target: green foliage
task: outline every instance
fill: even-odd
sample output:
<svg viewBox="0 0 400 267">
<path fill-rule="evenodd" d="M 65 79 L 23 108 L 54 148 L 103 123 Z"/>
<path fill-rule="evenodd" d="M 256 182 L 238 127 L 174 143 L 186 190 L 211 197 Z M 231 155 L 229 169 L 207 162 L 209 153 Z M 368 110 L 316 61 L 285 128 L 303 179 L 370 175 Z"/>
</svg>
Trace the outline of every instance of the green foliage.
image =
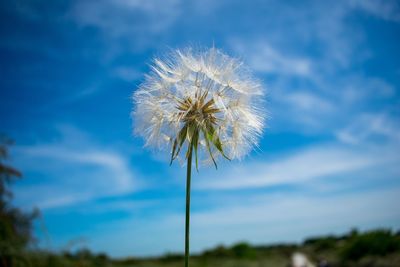
<svg viewBox="0 0 400 267">
<path fill-rule="evenodd" d="M 178 262 L 184 259 L 183 255 L 174 253 L 169 253 L 160 258 L 160 261 L 166 263 L 173 262 L 177 262 L 178 260 Z"/>
<path fill-rule="evenodd" d="M 257 249 L 246 243 L 242 242 L 236 244 L 229 248 L 227 248 L 221 245 L 211 250 L 208 250 L 204 252 L 201 256 L 201 257 L 208 258 L 226 258 L 247 259 L 255 259 L 257 256 Z"/>
<path fill-rule="evenodd" d="M 27 213 L 11 205 L 12 195 L 11 191 L 9 189 L 10 184 L 22 176 L 20 172 L 7 164 L 8 156 L 9 158 L 8 147 L 14 143 L 9 139 L 3 136 L 0 136 L 0 261 L 2 265 L 9 266 L 25 266 L 27 261 L 23 250 L 32 239 L 32 222 L 38 215 L 38 211 L 34 210 L 33 212 Z"/>
<path fill-rule="evenodd" d="M 232 250 L 235 257 L 240 258 L 254 259 L 257 255 L 257 251 L 252 247 L 248 244 L 243 242 L 244 243 L 239 243 L 233 246 L 231 249 Z"/>
<path fill-rule="evenodd" d="M 317 263 L 319 259 L 328 259 L 329 266 L 354 267 L 396 267 L 400 266 L 399 236 L 385 230 L 378 230 L 365 233 L 351 233 L 344 236 L 329 236 L 307 239 L 302 245 L 290 244 L 254 247 L 246 243 L 239 243 L 230 247 L 218 246 L 199 255 L 192 255 L 190 267 L 285 267 L 290 266 L 290 258 L 293 252 L 300 251 L 304 253 Z M 57 254 L 41 251 L 26 251 L 10 265 L 3 265 L 9 267 L 29 266 L 36 267 L 157 267 L 182 267 L 184 258 L 182 254 L 169 254 L 156 258 L 140 258 L 110 259 L 104 253 L 96 254 L 86 249 L 82 249 L 75 252 L 65 252 Z M 340 258 L 346 250 L 347 258 Z M 360 245 L 363 253 L 359 253 Z"/>
<path fill-rule="evenodd" d="M 400 253 L 400 237 L 393 235 L 391 231 L 385 230 L 374 230 L 361 235 L 354 235 L 342 249 L 341 254 L 342 260 L 358 260 L 366 256 L 384 256 L 391 253 Z"/>
<path fill-rule="evenodd" d="M 103 254 L 98 254 L 96 255 L 87 250 L 83 254 L 81 250 L 73 254 L 71 253 L 67 253 L 57 254 L 41 251 L 35 250 L 37 251 L 30 251 L 26 253 L 26 257 L 28 264 L 22 266 L 43 267 L 109 267 L 116 266 L 111 264 L 111 260 L 107 259 L 109 258 Z M 12 267 L 15 265 L 9 265 Z"/>
<path fill-rule="evenodd" d="M 204 257 L 221 258 L 226 258 L 234 256 L 232 250 L 221 245 L 214 248 L 215 249 L 205 251 L 202 255 Z"/>
<path fill-rule="evenodd" d="M 318 252 L 326 251 L 334 249 L 337 245 L 337 244 L 340 239 L 336 237 L 332 236 L 325 236 L 327 237 L 313 238 L 308 239 L 303 243 L 306 245 L 310 245 Z"/>
<path fill-rule="evenodd" d="M 0 135 L 0 194 L 1 202 L 5 202 L 10 200 L 12 198 L 12 194 L 8 187 L 11 183 L 18 179 L 22 176 L 20 172 L 14 168 L 6 164 L 6 162 L 9 158 L 9 154 L 8 147 L 14 143 L 12 140 L 1 134 Z"/>
<path fill-rule="evenodd" d="M 139 264 L 140 260 L 132 257 L 128 257 L 128 258 L 114 260 L 113 262 L 115 265 L 116 266 L 135 266 Z"/>
</svg>

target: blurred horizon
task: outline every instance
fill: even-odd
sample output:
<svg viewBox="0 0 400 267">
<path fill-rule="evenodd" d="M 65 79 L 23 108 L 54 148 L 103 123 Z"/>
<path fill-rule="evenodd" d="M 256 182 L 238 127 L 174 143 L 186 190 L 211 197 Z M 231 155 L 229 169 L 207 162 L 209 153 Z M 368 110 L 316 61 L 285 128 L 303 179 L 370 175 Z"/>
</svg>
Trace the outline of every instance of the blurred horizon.
<svg viewBox="0 0 400 267">
<path fill-rule="evenodd" d="M 170 168 L 167 154 L 144 149 L 142 140 L 132 135 L 131 108 L 131 95 L 144 78 L 154 57 L 163 55 L 172 49 L 183 49 L 191 46 L 205 48 L 214 46 L 231 56 L 240 58 L 262 82 L 266 91 L 265 103 L 269 118 L 258 149 L 241 161 L 221 162 L 217 171 L 210 165 L 192 174 L 191 245 L 193 254 L 221 244 L 228 245 L 243 241 L 258 245 L 287 242 L 299 242 L 311 236 L 346 233 L 353 228 L 364 230 L 379 228 L 400 229 L 400 211 L 396 205 L 400 200 L 400 60 L 400 4 L 397 0 L 305 1 L 240 1 L 126 0 L 72 1 L 17 0 L 1 2 L 0 78 L 0 131 L 17 142 L 11 149 L 10 164 L 22 172 L 24 178 L 13 186 L 15 205 L 27 210 L 38 206 L 44 219 L 35 222 L 35 230 L 40 247 L 55 250 L 86 247 L 96 252 L 105 252 L 114 257 L 160 255 L 169 252 L 183 252 L 184 239 L 185 169 L 175 162 Z"/>
</svg>

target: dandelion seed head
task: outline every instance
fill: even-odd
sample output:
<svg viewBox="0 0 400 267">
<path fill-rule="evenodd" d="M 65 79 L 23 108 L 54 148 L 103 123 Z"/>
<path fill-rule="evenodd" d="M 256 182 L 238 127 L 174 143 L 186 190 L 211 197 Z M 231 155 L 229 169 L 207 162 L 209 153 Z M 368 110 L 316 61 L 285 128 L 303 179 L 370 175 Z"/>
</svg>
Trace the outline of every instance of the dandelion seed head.
<svg viewBox="0 0 400 267">
<path fill-rule="evenodd" d="M 253 78 L 251 74 L 239 60 L 229 57 L 217 49 L 212 48 L 204 51 L 194 51 L 190 49 L 183 51 L 177 50 L 168 57 L 163 59 L 156 58 L 153 62 L 150 73 L 145 76 L 145 80 L 135 92 L 133 96 L 134 108 L 132 112 L 135 134 L 143 137 L 147 146 L 159 149 L 168 149 L 172 154 L 178 148 L 183 151 L 187 151 L 191 144 L 196 144 L 196 153 L 201 161 L 206 163 L 224 156 L 230 159 L 239 159 L 246 155 L 258 142 L 264 127 L 265 114 L 262 110 L 263 89 L 259 81 Z"/>
</svg>

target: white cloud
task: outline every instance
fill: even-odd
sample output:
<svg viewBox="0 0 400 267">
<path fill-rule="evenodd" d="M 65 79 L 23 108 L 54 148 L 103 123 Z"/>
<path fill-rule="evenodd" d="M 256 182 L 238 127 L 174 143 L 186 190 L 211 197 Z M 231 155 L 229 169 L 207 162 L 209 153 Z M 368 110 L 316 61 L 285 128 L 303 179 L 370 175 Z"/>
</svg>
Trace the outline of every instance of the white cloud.
<svg viewBox="0 0 400 267">
<path fill-rule="evenodd" d="M 271 119 L 272 130 L 278 129 L 282 131 L 294 131 L 308 135 L 313 134 L 331 134 L 338 131 L 362 111 L 366 112 L 370 107 L 368 103 L 377 99 L 383 100 L 395 96 L 395 90 L 392 85 L 380 77 L 363 77 L 351 72 L 352 65 L 362 63 L 367 57 L 371 56 L 368 45 L 365 41 L 366 34 L 359 25 L 351 23 L 348 19 L 353 15 L 354 7 L 344 1 L 338 1 L 333 4 L 322 1 L 311 2 L 304 10 L 296 6 L 272 1 L 270 4 L 272 10 L 280 10 L 279 17 L 271 13 L 271 18 L 258 19 L 259 29 L 265 29 L 261 37 L 258 29 L 255 34 L 249 33 L 243 36 L 230 39 L 228 43 L 249 64 L 251 68 L 262 73 L 267 80 L 266 84 L 272 120 Z M 287 30 L 280 30 L 285 26 Z"/>
<path fill-rule="evenodd" d="M 94 26 L 104 31 L 104 33 L 113 36 L 120 36 L 125 34 L 134 33 L 136 31 L 152 33 L 157 33 L 169 27 L 179 13 L 179 0 L 173 0 L 164 1 L 154 0 L 147 1 L 141 0 L 118 0 L 106 1 L 102 0 L 100 1 L 78 1 L 71 11 L 71 15 L 81 26 Z M 163 8 L 160 8 L 161 4 Z"/>
<path fill-rule="evenodd" d="M 349 105 L 353 105 L 363 103 L 367 101 L 372 101 L 378 99 L 387 99 L 392 97 L 396 95 L 396 90 L 394 86 L 381 78 L 373 77 L 369 77 L 354 75 L 356 76 L 348 77 L 343 83 L 342 90 L 340 90 L 342 100 L 344 104 Z"/>
<path fill-rule="evenodd" d="M 351 120 L 348 126 L 339 130 L 336 134 L 337 138 L 342 142 L 350 144 L 355 144 L 370 143 L 380 139 L 380 143 L 382 143 L 382 139 L 385 143 L 389 142 L 400 143 L 400 124 L 397 119 L 390 114 L 386 112 L 379 113 L 365 113 L 355 117 L 353 120 Z"/>
<path fill-rule="evenodd" d="M 312 65 L 309 59 L 300 57 L 296 57 L 282 53 L 275 49 L 267 42 L 262 40 L 258 40 L 251 42 L 243 42 L 239 40 L 232 40 L 230 43 L 237 52 L 245 57 L 247 62 L 254 70 L 271 74 L 285 74 L 299 76 L 311 76 L 311 69 Z"/>
<path fill-rule="evenodd" d="M 309 196 L 303 195 L 291 196 L 291 198 L 287 198 L 283 195 L 274 195 L 270 196 L 266 195 L 258 195 L 243 203 L 228 208 L 211 210 L 199 212 L 193 216 L 193 220 L 198 224 L 203 226 L 208 225 L 219 225 L 234 224 L 241 225 L 245 223 L 253 223 L 272 222 L 278 224 L 283 221 L 287 223 L 295 221 L 305 223 L 306 220 L 311 224 L 313 219 L 318 218 L 317 214 L 323 218 L 323 215 L 338 216 L 340 219 L 335 220 L 336 223 L 344 219 L 344 214 L 350 210 L 357 211 L 367 217 L 372 216 L 368 211 L 368 206 L 361 201 L 370 202 L 370 206 L 376 213 L 388 213 L 383 211 L 379 211 L 375 206 L 380 206 L 384 203 L 397 198 L 400 191 L 400 189 L 389 189 L 366 192 L 361 192 L 342 195 L 338 195 L 326 197 L 322 196 Z M 395 212 L 396 216 L 400 216 L 400 212 Z M 342 204 L 347 203 L 347 210 Z M 376 202 L 373 206 L 371 202 Z M 269 211 L 267 213 L 259 211 Z"/>
<path fill-rule="evenodd" d="M 126 158 L 122 154 L 95 144 L 87 138 L 87 136 L 79 131 L 64 127 L 64 135 L 60 141 L 56 142 L 26 146 L 20 146 L 15 148 L 15 156 L 21 164 L 21 169 L 25 172 L 35 174 L 36 180 L 35 185 L 23 184 L 17 188 L 16 199 L 22 205 L 35 205 L 42 209 L 51 208 L 74 204 L 107 196 L 112 196 L 124 194 L 137 190 L 140 185 L 137 178 L 134 174 L 129 165 Z"/>
<path fill-rule="evenodd" d="M 142 74 L 136 69 L 131 67 L 123 66 L 119 66 L 114 69 L 114 75 L 119 78 L 125 81 L 130 82 L 134 81 L 140 78 L 141 78 Z"/>
<path fill-rule="evenodd" d="M 313 110 L 312 111 L 318 110 L 318 112 L 330 112 L 335 109 L 334 108 L 332 104 L 327 100 L 321 97 L 311 93 L 302 91 L 297 91 L 290 94 L 288 94 L 285 99 L 283 97 L 284 101 L 288 101 L 290 105 L 294 106 L 296 108 L 307 111 Z"/>
<path fill-rule="evenodd" d="M 72 21 L 80 28 L 85 28 L 94 29 L 100 38 L 102 46 L 97 48 L 100 53 L 100 58 L 98 58 L 101 64 L 108 64 L 114 59 L 127 53 L 140 53 L 153 48 L 158 45 L 160 40 L 166 37 L 168 32 L 178 19 L 182 13 L 181 0 L 100 0 L 96 1 L 76 1 L 71 6 L 65 17 L 67 20 Z M 127 77 L 126 71 L 122 76 Z M 127 76 L 131 76 L 132 72 Z"/>
<path fill-rule="evenodd" d="M 239 52 L 244 51 L 246 56 L 250 55 L 255 67 L 261 71 L 269 72 L 276 71 L 276 73 L 308 77 L 314 78 L 315 75 L 348 68 L 351 64 L 365 58 L 366 52 L 363 42 L 364 34 L 358 27 L 349 27 L 348 17 L 353 9 L 344 1 L 338 1 L 331 3 L 324 1 L 310 1 L 305 9 L 295 4 L 289 4 L 285 2 L 273 1 L 268 4 L 267 12 L 262 18 L 254 17 L 254 32 L 250 31 L 244 37 L 228 40 L 228 44 L 232 43 L 233 48 Z M 279 15 L 275 14 L 275 10 L 279 10 Z M 259 15 L 255 9 L 254 14 Z"/>
<path fill-rule="evenodd" d="M 349 2 L 354 8 L 358 8 L 367 12 L 374 16 L 382 19 L 391 21 L 400 22 L 400 3 L 396 0 L 353 0 Z"/>
<path fill-rule="evenodd" d="M 277 113 L 278 119 L 284 121 L 283 127 L 288 127 L 287 123 L 289 122 L 294 125 L 294 129 L 298 132 L 307 133 L 312 133 L 324 131 L 332 127 L 332 123 L 337 115 L 337 103 L 333 103 L 331 99 L 326 98 L 323 93 L 314 91 L 298 89 L 299 90 L 281 90 L 277 89 L 275 92 L 271 93 L 271 99 L 272 97 L 274 102 L 280 106 L 273 107 L 274 115 Z"/>
<path fill-rule="evenodd" d="M 306 181 L 321 179 L 326 177 L 360 171 L 373 167 L 378 167 L 390 163 L 395 163 L 399 161 L 398 157 L 393 157 L 393 155 L 384 151 L 379 151 L 380 157 L 377 159 L 371 151 L 365 150 L 357 150 L 354 148 L 347 148 L 335 146 L 320 145 L 322 146 L 309 148 L 286 157 L 282 157 L 273 161 L 264 160 L 261 162 L 254 162 L 245 164 L 237 165 L 219 175 L 219 179 L 204 177 L 201 178 L 200 182 L 196 185 L 198 189 L 207 190 L 225 190 L 266 187 L 277 185 L 300 184 Z"/>
</svg>

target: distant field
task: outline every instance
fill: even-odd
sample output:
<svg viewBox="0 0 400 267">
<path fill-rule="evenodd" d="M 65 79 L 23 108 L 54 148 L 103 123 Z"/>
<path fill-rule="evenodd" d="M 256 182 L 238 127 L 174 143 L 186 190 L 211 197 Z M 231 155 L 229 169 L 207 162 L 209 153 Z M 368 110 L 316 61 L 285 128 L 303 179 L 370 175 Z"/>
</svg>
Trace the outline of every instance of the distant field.
<svg viewBox="0 0 400 267">
<path fill-rule="evenodd" d="M 292 255 L 296 252 L 302 252 L 316 266 L 323 260 L 327 261 L 330 267 L 400 267 L 400 235 L 387 230 L 377 230 L 364 233 L 353 231 L 343 236 L 330 236 L 307 239 L 303 244 L 264 246 L 255 247 L 245 243 L 240 243 L 230 247 L 220 246 L 191 257 L 190 267 L 289 267 Z M 184 261 L 182 255 L 171 254 L 156 258 L 139 258 L 111 259 L 104 254 L 93 254 L 88 250 L 81 250 L 74 253 L 66 252 L 59 254 L 51 254 L 44 252 L 32 251 L 20 256 L 20 259 L 14 259 L 20 263 L 11 266 L 58 267 L 177 267 L 182 267 Z M 29 262 L 29 265 L 24 265 L 24 262 Z"/>
</svg>

